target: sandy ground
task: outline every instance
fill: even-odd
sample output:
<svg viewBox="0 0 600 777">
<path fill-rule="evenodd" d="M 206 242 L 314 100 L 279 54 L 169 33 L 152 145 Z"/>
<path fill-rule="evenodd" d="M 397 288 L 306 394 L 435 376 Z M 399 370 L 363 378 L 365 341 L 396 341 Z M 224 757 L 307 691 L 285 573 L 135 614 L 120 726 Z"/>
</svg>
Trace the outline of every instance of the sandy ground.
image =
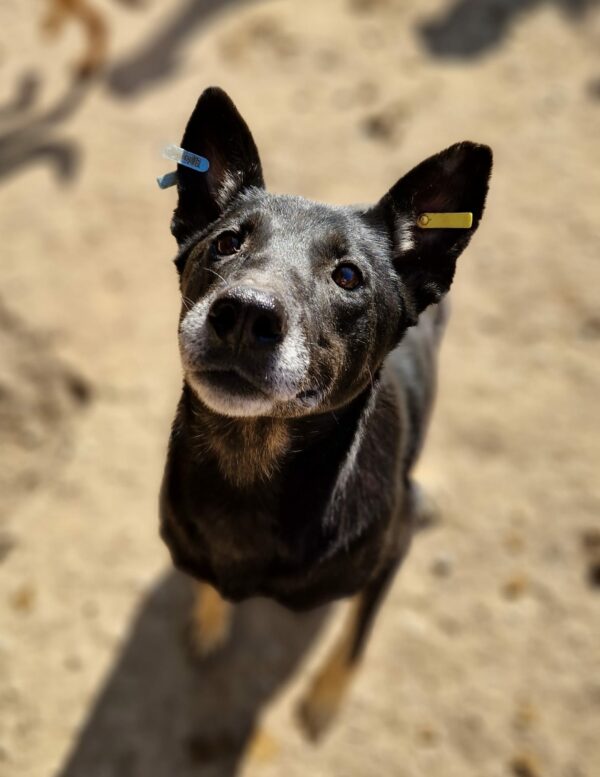
<svg viewBox="0 0 600 777">
<path fill-rule="evenodd" d="M 397 775 L 401 777 L 594 777 L 600 773 L 600 658 L 599 581 L 600 433 L 597 406 L 599 392 L 600 16 L 596 3 L 480 0 L 287 0 L 240 3 L 158 0 L 137 11 L 97 0 L 112 26 L 110 64 L 102 77 L 85 90 L 70 87 L 69 70 L 82 45 L 75 25 L 54 45 L 41 45 L 37 25 L 44 3 L 0 1 L 0 434 L 0 774 L 4 777 L 321 776 Z M 181 639 L 190 592 L 173 572 L 157 535 L 157 494 L 169 425 L 181 382 L 175 340 L 178 304 L 169 221 L 175 193 L 158 191 L 153 178 L 170 168 L 158 155 L 162 144 L 177 140 L 200 90 L 215 82 L 231 92 L 255 133 L 271 188 L 335 202 L 372 201 L 420 159 L 462 138 L 490 143 L 497 157 L 487 212 L 479 233 L 460 262 L 441 367 L 441 394 L 419 477 L 441 506 L 441 521 L 419 535 L 383 609 L 362 669 L 332 734 L 318 748 L 305 743 L 294 722 L 294 704 L 338 624 L 344 605 L 298 618 L 261 601 L 241 606 L 225 652 L 204 662 L 191 660 Z"/>
</svg>

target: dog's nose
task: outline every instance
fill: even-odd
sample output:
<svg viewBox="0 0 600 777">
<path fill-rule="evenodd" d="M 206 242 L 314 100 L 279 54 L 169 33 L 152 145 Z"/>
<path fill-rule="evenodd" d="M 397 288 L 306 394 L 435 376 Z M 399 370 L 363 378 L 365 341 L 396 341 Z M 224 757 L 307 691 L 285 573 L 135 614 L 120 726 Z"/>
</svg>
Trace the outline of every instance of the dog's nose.
<svg viewBox="0 0 600 777">
<path fill-rule="evenodd" d="M 236 287 L 223 292 L 212 304 L 208 314 L 208 320 L 214 332 L 221 341 L 233 347 L 272 347 L 282 341 L 286 330 L 286 316 L 282 302 L 272 293 L 252 287 Z"/>
</svg>

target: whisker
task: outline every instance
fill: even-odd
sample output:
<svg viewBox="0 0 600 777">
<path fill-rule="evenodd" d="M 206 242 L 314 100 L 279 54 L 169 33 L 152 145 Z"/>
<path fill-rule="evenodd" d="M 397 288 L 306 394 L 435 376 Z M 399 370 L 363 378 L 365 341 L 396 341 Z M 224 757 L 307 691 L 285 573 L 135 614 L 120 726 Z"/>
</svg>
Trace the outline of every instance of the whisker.
<svg viewBox="0 0 600 777">
<path fill-rule="evenodd" d="M 207 267 L 203 267 L 203 269 L 207 271 L 212 273 L 225 283 L 226 287 L 230 289 L 230 285 L 226 279 L 216 271 L 211 268 Z"/>
</svg>

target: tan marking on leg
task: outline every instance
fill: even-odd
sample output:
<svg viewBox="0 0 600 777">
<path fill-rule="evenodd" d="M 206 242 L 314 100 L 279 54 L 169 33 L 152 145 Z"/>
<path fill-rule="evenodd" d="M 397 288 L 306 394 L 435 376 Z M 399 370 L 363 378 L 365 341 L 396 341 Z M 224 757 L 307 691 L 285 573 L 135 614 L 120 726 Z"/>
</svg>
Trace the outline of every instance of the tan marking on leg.
<svg viewBox="0 0 600 777">
<path fill-rule="evenodd" d="M 231 609 L 231 605 L 225 601 L 213 587 L 207 584 L 199 583 L 196 587 L 196 596 L 191 615 L 190 630 L 190 635 L 193 648 L 201 656 L 205 656 L 217 650 L 226 640 L 229 632 Z"/>
<path fill-rule="evenodd" d="M 299 721 L 306 735 L 313 741 L 318 740 L 330 725 L 338 713 L 357 666 L 357 661 L 352 659 L 352 652 L 356 637 L 363 595 L 359 594 L 354 598 L 341 635 L 311 684 L 307 693 L 302 699 L 297 711 Z"/>
</svg>

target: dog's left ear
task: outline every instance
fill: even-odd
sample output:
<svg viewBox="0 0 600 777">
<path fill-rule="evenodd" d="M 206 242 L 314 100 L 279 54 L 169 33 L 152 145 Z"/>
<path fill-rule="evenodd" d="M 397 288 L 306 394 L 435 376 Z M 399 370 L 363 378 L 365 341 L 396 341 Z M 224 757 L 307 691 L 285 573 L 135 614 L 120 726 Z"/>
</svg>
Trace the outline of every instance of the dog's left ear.
<svg viewBox="0 0 600 777">
<path fill-rule="evenodd" d="M 492 165 L 492 152 L 488 146 L 465 142 L 454 145 L 424 161 L 399 180 L 370 213 L 384 220 L 392 241 L 395 266 L 408 293 L 408 302 L 413 319 L 430 304 L 438 302 L 449 289 L 453 279 L 457 258 L 464 249 L 477 228 L 483 212 Z M 419 215 L 428 212 L 471 212 L 473 216 L 472 228 L 435 228 L 425 229 L 418 226 Z"/>
<path fill-rule="evenodd" d="M 207 172 L 198 172 L 179 164 L 177 170 L 178 203 L 173 215 L 171 230 L 180 245 L 195 232 L 203 229 L 218 218 L 235 196 L 251 186 L 264 187 L 260 158 L 250 130 L 228 95 L 217 86 L 205 90 L 200 97 L 186 127 L 181 145 L 185 150 L 206 158 L 210 166 Z"/>
</svg>

